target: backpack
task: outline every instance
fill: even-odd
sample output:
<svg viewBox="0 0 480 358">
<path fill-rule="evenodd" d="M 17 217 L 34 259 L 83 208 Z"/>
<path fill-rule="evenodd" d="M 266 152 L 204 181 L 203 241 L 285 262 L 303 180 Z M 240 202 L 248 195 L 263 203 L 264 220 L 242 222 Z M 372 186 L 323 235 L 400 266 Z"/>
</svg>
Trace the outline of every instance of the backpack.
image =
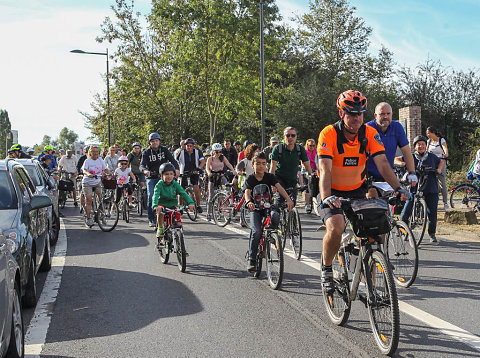
<svg viewBox="0 0 480 358">
<path fill-rule="evenodd" d="M 283 151 L 283 147 L 285 146 L 286 148 L 286 144 L 285 143 L 281 143 L 279 144 L 278 155 L 278 162 L 280 162 L 282 157 Z M 295 142 L 295 146 L 297 153 L 299 161 L 301 158 L 301 152 L 300 145 L 296 143 Z"/>
</svg>

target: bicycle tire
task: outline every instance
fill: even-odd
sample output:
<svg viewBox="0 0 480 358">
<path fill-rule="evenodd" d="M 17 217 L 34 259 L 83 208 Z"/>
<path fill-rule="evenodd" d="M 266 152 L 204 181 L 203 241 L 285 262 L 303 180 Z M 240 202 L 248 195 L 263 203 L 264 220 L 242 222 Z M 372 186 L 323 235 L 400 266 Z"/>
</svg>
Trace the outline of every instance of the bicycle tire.
<svg viewBox="0 0 480 358">
<path fill-rule="evenodd" d="M 284 265 L 284 260 L 282 244 L 279 237 L 277 232 L 271 231 L 266 238 L 265 243 L 265 248 L 266 270 L 268 281 L 271 288 L 275 290 L 279 289 L 281 285 L 283 277 Z"/>
<path fill-rule="evenodd" d="M 419 198 L 414 200 L 412 213 L 410 221 L 410 228 L 414 235 L 417 246 L 418 247 L 423 239 L 425 233 L 427 222 L 427 208 L 425 200 L 423 198 Z"/>
<path fill-rule="evenodd" d="M 408 225 L 404 222 L 399 220 L 400 221 L 396 221 L 391 231 L 385 236 L 386 256 L 389 262 L 396 285 L 402 287 L 406 288 L 412 285 L 416 278 L 418 270 L 418 249 L 412 232 Z"/>
<path fill-rule="evenodd" d="M 230 198 L 228 194 L 224 192 L 219 192 L 212 198 L 212 215 L 215 222 L 219 227 L 224 227 L 230 223 L 231 219 L 231 202 Z"/>
<path fill-rule="evenodd" d="M 259 278 L 261 274 L 263 258 L 263 254 L 261 244 L 259 243 L 257 251 L 255 266 L 255 270 L 253 274 L 253 275 L 255 278 Z"/>
<path fill-rule="evenodd" d="M 170 243 L 168 239 L 170 233 L 166 231 L 165 230 L 164 237 L 165 246 L 161 246 L 160 243 L 161 238 L 157 238 L 157 243 L 156 248 L 159 254 L 160 258 L 160 260 L 163 264 L 167 264 L 169 260 L 170 248 Z"/>
<path fill-rule="evenodd" d="M 367 300 L 367 309 L 369 314 L 370 324 L 376 343 L 382 354 L 390 356 L 396 351 L 399 341 L 400 319 L 397 293 L 391 269 L 387 260 L 383 253 L 379 251 L 373 251 L 369 259 L 369 269 L 371 277 L 369 281 L 367 278 L 367 286 L 371 281 L 372 288 L 366 292 L 373 292 L 375 296 L 374 300 L 371 296 Z M 390 322 L 380 322 L 382 316 Z M 384 281 L 383 289 L 378 289 L 382 286 L 382 281 Z"/>
<path fill-rule="evenodd" d="M 280 218 L 279 229 L 281 230 L 282 234 L 282 244 L 284 251 L 286 246 L 286 241 L 288 234 L 287 216 L 284 208 L 283 210 L 280 210 Z"/>
<path fill-rule="evenodd" d="M 119 211 L 117 203 L 108 199 L 102 200 L 101 207 L 98 208 L 97 215 L 97 222 L 101 230 L 105 232 L 109 232 L 113 230 L 116 226 L 119 220 Z M 109 210 L 105 210 L 106 207 Z"/>
<path fill-rule="evenodd" d="M 479 189 L 473 185 L 468 183 L 464 183 L 459 185 L 455 186 L 450 194 L 450 204 L 451 208 L 458 209 L 460 210 L 465 209 L 478 208 L 480 201 L 480 194 L 478 191 Z"/>
<path fill-rule="evenodd" d="M 58 204 L 61 209 L 64 209 L 66 204 L 67 196 L 65 192 L 63 190 L 59 192 Z"/>
<path fill-rule="evenodd" d="M 240 212 L 241 222 L 246 224 L 246 228 L 251 229 L 250 217 L 249 212 L 249 210 L 244 204 L 240 210 Z"/>
<path fill-rule="evenodd" d="M 333 294 L 328 294 L 322 285 L 322 294 L 325 307 L 330 320 L 335 324 L 342 327 L 347 321 L 351 311 L 350 288 L 348 278 L 348 269 L 346 264 L 347 262 L 346 258 L 349 254 L 345 252 L 344 248 L 340 248 L 332 263 L 332 267 L 334 279 L 335 290 Z M 323 254 L 320 261 L 323 262 Z"/>
<path fill-rule="evenodd" d="M 125 219 L 126 223 L 129 223 L 130 221 L 130 208 L 128 203 L 128 199 L 125 199 L 124 202 L 125 202 L 124 206 L 125 210 Z"/>
<path fill-rule="evenodd" d="M 183 233 L 182 229 L 175 229 L 174 234 L 174 239 L 176 242 L 177 250 L 176 248 L 177 264 L 179 269 L 182 273 L 185 272 L 186 268 L 186 252 Z"/>
<path fill-rule="evenodd" d="M 197 207 L 194 194 L 192 189 L 188 188 L 186 191 L 186 192 L 190 198 L 195 204 L 194 203 L 194 208 L 193 212 L 189 210 L 187 210 L 187 214 L 190 220 L 192 221 L 196 221 L 198 213 L 197 211 Z"/>
<path fill-rule="evenodd" d="M 295 208 L 289 212 L 290 219 L 288 220 L 290 228 L 289 229 L 290 242 L 292 250 L 294 253 L 296 259 L 300 261 L 302 250 L 302 237 L 301 224 L 299 215 L 298 210 Z M 295 240 L 298 240 L 298 248 L 295 247 Z"/>
</svg>

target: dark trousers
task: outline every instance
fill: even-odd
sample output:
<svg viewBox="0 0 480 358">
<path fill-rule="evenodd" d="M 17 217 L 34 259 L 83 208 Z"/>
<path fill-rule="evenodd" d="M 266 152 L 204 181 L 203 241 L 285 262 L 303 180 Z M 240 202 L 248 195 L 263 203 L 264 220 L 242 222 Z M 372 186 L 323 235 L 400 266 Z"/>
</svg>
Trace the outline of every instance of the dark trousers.
<svg viewBox="0 0 480 358">
<path fill-rule="evenodd" d="M 250 218 L 251 230 L 249 246 L 249 260 L 256 260 L 257 252 L 262 233 L 262 226 L 266 213 L 259 211 L 250 211 Z M 271 209 L 271 228 L 275 230 L 278 226 L 280 220 L 280 216 L 278 211 Z"/>
<path fill-rule="evenodd" d="M 435 235 L 436 231 L 437 221 L 437 210 L 439 197 L 439 193 L 435 193 L 425 194 L 424 192 L 424 197 L 426 204 L 427 208 L 428 224 L 428 233 L 430 236 Z M 401 214 L 400 220 L 405 221 L 403 222 L 409 223 L 409 220 L 412 213 L 413 207 L 413 200 L 411 199 L 406 202 Z"/>
</svg>

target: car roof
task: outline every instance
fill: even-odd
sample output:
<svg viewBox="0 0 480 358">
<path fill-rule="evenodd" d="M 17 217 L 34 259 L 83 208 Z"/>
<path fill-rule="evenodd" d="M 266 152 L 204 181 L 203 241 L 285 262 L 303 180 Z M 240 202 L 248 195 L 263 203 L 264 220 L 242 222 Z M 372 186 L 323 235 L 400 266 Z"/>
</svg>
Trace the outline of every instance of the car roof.
<svg viewBox="0 0 480 358">
<path fill-rule="evenodd" d="M 22 164 L 23 165 L 33 165 L 40 162 L 37 159 L 33 158 L 23 158 L 21 159 L 15 159 L 15 161 Z"/>
</svg>

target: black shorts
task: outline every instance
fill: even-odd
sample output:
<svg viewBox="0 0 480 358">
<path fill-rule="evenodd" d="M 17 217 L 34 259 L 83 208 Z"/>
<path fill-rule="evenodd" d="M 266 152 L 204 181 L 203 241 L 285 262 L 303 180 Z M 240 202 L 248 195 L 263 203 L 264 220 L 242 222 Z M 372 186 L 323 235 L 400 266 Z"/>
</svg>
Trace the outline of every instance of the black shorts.
<svg viewBox="0 0 480 358">
<path fill-rule="evenodd" d="M 190 176 L 190 181 L 192 185 L 198 185 L 199 179 L 199 174 L 193 174 L 191 175 Z M 188 177 L 186 176 L 182 176 L 181 182 L 181 186 L 184 188 L 187 187 L 188 183 Z"/>
<path fill-rule="evenodd" d="M 331 195 L 335 195 L 335 196 L 343 198 L 356 199 L 365 199 L 367 192 L 367 186 L 366 182 L 360 187 L 351 191 L 341 191 L 333 189 L 331 191 Z M 335 215 L 343 214 L 343 210 L 340 208 L 333 208 L 333 209 L 328 206 L 324 208 L 319 208 L 318 212 L 321 219 L 326 223 L 327 219 Z"/>
</svg>

